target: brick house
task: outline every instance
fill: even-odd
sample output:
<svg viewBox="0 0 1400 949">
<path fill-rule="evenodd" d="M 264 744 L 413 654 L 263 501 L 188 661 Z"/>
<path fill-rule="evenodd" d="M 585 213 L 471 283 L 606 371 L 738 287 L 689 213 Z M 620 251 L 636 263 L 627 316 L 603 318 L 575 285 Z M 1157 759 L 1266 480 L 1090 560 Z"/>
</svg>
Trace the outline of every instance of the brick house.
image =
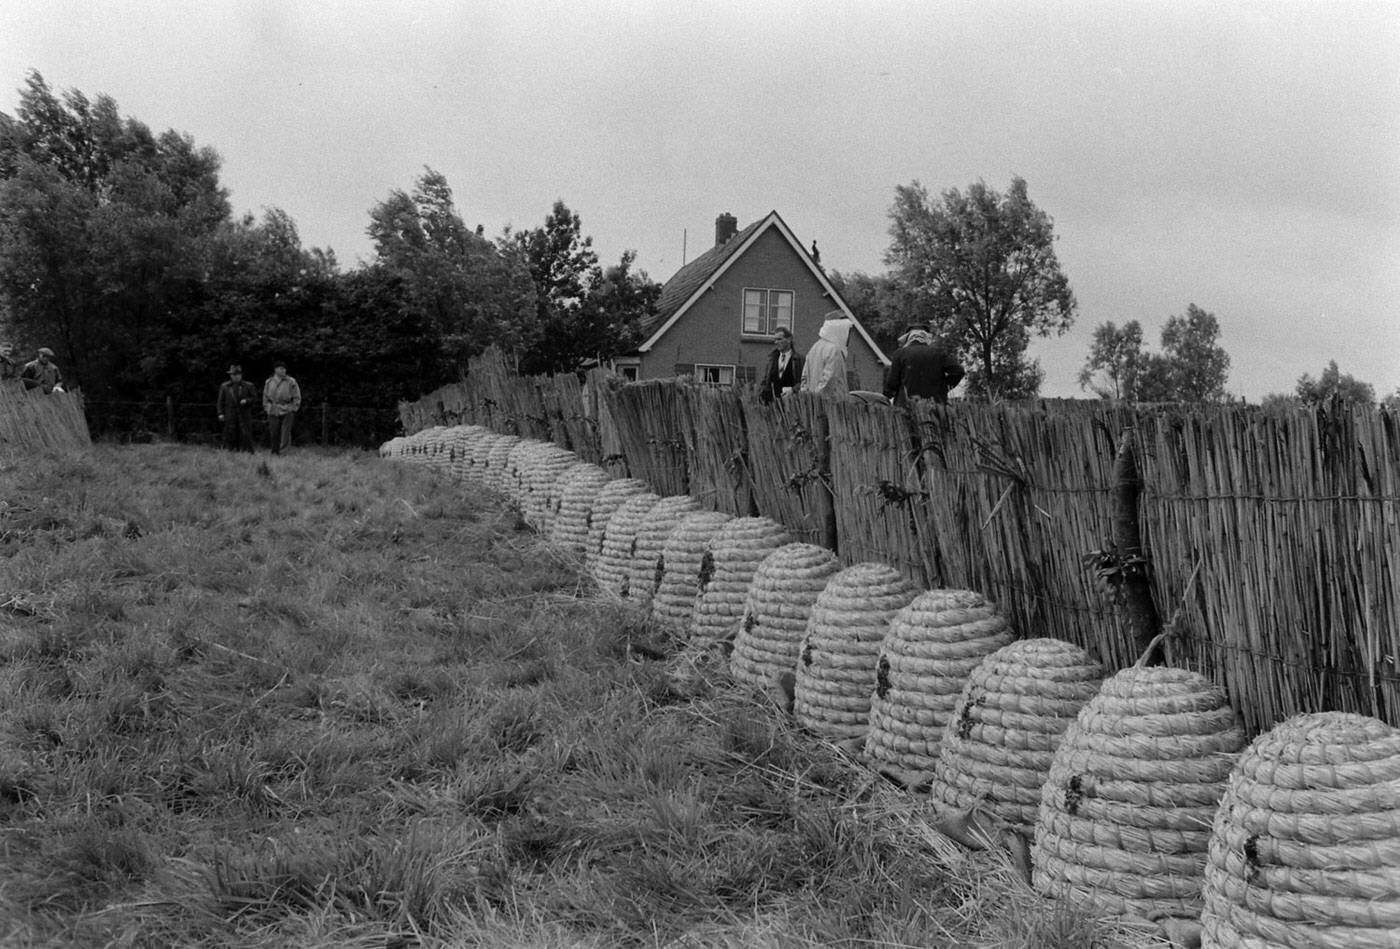
<svg viewBox="0 0 1400 949">
<path fill-rule="evenodd" d="M 889 361 L 849 309 L 812 255 L 803 247 L 776 211 L 739 230 L 735 217 L 725 212 L 716 218 L 715 245 L 676 272 L 663 286 L 656 316 L 642 325 L 643 341 L 635 351 L 615 358 L 614 369 L 627 378 L 643 379 L 693 375 L 697 380 L 722 385 L 755 382 L 764 369 L 776 327 L 784 324 L 793 331 L 795 352 L 805 354 L 815 341 L 825 314 L 835 309 L 844 312 L 854 326 L 848 342 L 848 388 L 881 390 L 884 370 Z"/>
</svg>

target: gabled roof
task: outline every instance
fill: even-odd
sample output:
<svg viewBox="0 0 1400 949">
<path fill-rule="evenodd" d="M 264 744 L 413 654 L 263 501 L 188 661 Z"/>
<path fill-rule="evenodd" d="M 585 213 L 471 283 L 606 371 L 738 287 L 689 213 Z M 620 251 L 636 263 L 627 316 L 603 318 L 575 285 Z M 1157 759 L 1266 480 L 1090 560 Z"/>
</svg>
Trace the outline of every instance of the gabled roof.
<svg viewBox="0 0 1400 949">
<path fill-rule="evenodd" d="M 644 339 L 637 352 L 649 352 L 665 332 L 683 317 L 689 308 L 769 229 L 777 229 L 835 304 L 845 315 L 881 362 L 888 366 L 889 360 L 853 314 L 839 293 L 775 210 L 744 228 L 722 245 L 713 247 L 677 271 L 664 285 L 657 306 L 657 313 L 640 326 Z"/>
</svg>

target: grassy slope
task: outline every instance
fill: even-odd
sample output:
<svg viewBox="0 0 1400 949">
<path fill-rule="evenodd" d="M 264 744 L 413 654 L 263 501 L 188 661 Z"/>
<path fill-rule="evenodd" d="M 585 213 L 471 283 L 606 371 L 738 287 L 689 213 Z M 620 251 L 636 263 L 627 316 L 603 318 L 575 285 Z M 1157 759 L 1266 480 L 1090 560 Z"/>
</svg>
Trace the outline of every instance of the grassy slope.
<svg viewBox="0 0 1400 949">
<path fill-rule="evenodd" d="M 929 828 L 920 805 L 799 732 L 763 698 L 734 688 L 721 673 L 674 657 L 665 636 L 625 609 L 593 599 L 575 564 L 541 543 L 489 494 L 361 453 L 254 458 L 175 446 L 99 447 L 84 457 L 5 459 L 0 473 L 0 945 L 45 946 L 1065 946 L 1145 944 L 1033 897 L 995 856 L 964 854 Z"/>
</svg>

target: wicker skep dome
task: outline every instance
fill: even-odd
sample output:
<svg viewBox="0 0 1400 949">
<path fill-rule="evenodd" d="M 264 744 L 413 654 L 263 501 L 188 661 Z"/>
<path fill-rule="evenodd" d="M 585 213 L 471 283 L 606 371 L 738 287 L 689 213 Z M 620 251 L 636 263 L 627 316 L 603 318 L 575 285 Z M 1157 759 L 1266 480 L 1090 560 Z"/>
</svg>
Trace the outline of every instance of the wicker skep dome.
<svg viewBox="0 0 1400 949">
<path fill-rule="evenodd" d="M 501 436 L 489 429 L 479 426 L 476 431 L 468 436 L 464 441 L 465 451 L 460 470 L 460 480 L 480 485 L 484 483 L 484 474 L 486 461 L 489 450 Z"/>
<path fill-rule="evenodd" d="M 783 675 L 795 675 L 800 647 L 812 609 L 829 579 L 841 570 L 834 552 L 820 546 L 806 543 L 791 543 L 778 548 L 760 562 L 750 585 L 730 660 L 731 674 L 738 681 L 769 689 Z"/>
<path fill-rule="evenodd" d="M 483 473 L 484 481 L 487 487 L 501 494 L 506 494 L 508 489 L 508 479 L 507 470 L 511 457 L 522 441 L 519 435 L 499 435 L 488 447 Z"/>
<path fill-rule="evenodd" d="M 798 723 L 818 735 L 836 740 L 864 738 L 868 730 L 871 694 L 876 685 L 878 655 L 892 616 L 914 599 L 919 592 L 915 585 L 889 566 L 877 563 L 861 563 L 844 569 L 832 576 L 816 599 L 799 650 L 794 689 L 794 710 Z"/>
<path fill-rule="evenodd" d="M 608 521 L 599 555 L 594 564 L 593 576 L 603 594 L 625 598 L 630 583 L 632 558 L 635 551 L 637 531 L 646 515 L 662 498 L 658 495 L 648 491 L 627 497 L 617 508 Z"/>
<path fill-rule="evenodd" d="M 1203 946 L 1224 949 L 1259 946 L 1306 946 L 1324 949 L 1400 947 L 1400 731 L 1374 718 L 1341 712 L 1299 714 L 1258 737 L 1240 757 L 1230 776 L 1211 831 L 1204 887 Z"/>
<path fill-rule="evenodd" d="M 875 764 L 906 771 L 931 771 L 937 760 L 942 734 L 957 707 L 959 697 L 971 673 L 984 658 L 1015 639 L 1008 622 L 998 609 L 975 591 L 941 589 L 923 592 L 894 616 L 876 664 L 876 685 L 871 701 L 870 729 L 865 753 Z"/>
<path fill-rule="evenodd" d="M 661 557 L 658 561 L 656 590 L 650 605 L 655 617 L 683 632 L 689 631 L 702 579 L 702 567 L 705 551 L 718 533 L 734 519 L 730 514 L 711 511 L 696 511 L 682 516 L 666 540 Z"/>
<path fill-rule="evenodd" d="M 559 546 L 579 555 L 584 553 L 588 532 L 589 514 L 596 498 L 610 479 L 606 471 L 594 464 L 581 462 L 569 467 L 555 483 L 558 499 L 552 521 L 550 540 Z"/>
<path fill-rule="evenodd" d="M 958 700 L 957 711 L 944 730 L 929 792 L 936 808 L 964 811 L 982 802 L 986 811 L 1023 833 L 1030 833 L 1036 820 L 1042 788 L 1065 730 L 1101 686 L 1102 669 L 1081 647 L 1057 639 L 1039 638 L 1014 642 L 993 652 L 973 670 Z"/>
<path fill-rule="evenodd" d="M 1034 886 L 1043 894 L 1068 901 L 1095 915 L 1132 915 L 1154 920 L 1165 918 L 1196 920 L 1201 912 L 1201 892 L 1210 827 L 1229 772 L 1245 742 L 1244 731 L 1223 690 L 1198 673 L 1171 667 L 1133 667 L 1111 676 L 1066 729 L 1041 792 L 1034 847 Z"/>
<path fill-rule="evenodd" d="M 549 494 L 552 486 L 565 469 L 577 462 L 576 454 L 550 443 L 543 443 L 533 451 L 526 454 L 522 460 L 522 493 L 519 502 L 523 519 L 541 535 L 548 537 L 550 526 Z"/>
<path fill-rule="evenodd" d="M 665 543 L 684 515 L 699 510 L 698 501 L 687 495 L 672 495 L 663 498 L 647 512 L 637 530 L 629 574 L 628 588 L 624 594 L 649 611 L 658 584 L 660 562 Z"/>
<path fill-rule="evenodd" d="M 744 608 L 755 573 L 763 559 L 778 548 L 791 542 L 791 537 L 781 525 L 767 517 L 743 517 L 734 519 L 715 535 L 702 556 L 701 579 L 691 632 L 692 642 L 706 644 L 734 639 L 744 615 Z"/>
<path fill-rule="evenodd" d="M 523 438 L 511 448 L 506 457 L 501 482 L 501 490 L 509 503 L 518 508 L 522 506 L 525 492 L 525 480 L 530 456 L 543 447 L 543 443 L 533 439 Z"/>
<path fill-rule="evenodd" d="M 644 483 L 636 479 L 622 478 L 607 482 L 593 499 L 585 520 L 584 559 L 585 572 L 597 578 L 597 564 L 602 554 L 605 532 L 614 513 L 627 499 L 643 494 L 650 493 Z"/>
</svg>

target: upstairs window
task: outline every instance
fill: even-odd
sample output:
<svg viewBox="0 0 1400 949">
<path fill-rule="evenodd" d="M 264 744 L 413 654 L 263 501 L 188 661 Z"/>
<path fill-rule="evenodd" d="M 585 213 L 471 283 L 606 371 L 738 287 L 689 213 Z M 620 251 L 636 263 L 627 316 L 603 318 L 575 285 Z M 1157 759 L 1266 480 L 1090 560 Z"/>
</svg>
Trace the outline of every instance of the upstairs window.
<svg viewBox="0 0 1400 949">
<path fill-rule="evenodd" d="M 746 335 L 770 336 L 780 327 L 793 328 L 793 306 L 794 292 L 790 290 L 764 289 L 747 289 L 743 290 L 743 317 L 742 332 Z"/>
</svg>

